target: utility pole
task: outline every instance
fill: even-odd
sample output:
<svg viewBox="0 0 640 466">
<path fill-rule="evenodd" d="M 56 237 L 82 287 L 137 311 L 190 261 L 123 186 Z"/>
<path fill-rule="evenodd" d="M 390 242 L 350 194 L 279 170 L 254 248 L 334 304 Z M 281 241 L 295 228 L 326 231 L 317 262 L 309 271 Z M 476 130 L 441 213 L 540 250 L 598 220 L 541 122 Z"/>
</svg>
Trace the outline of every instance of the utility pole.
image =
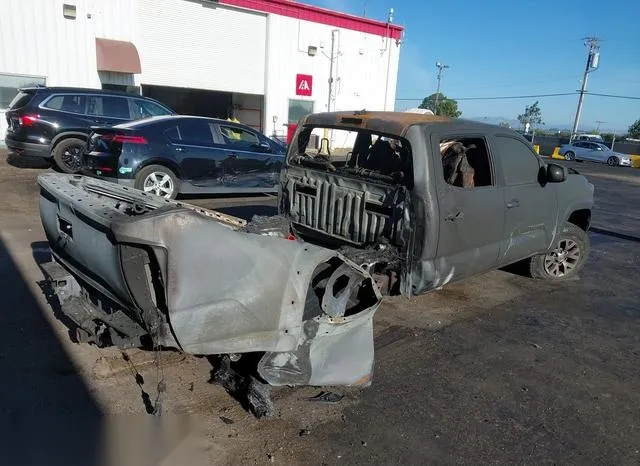
<svg viewBox="0 0 640 466">
<path fill-rule="evenodd" d="M 596 133 L 597 131 L 599 134 L 599 129 L 601 124 L 603 123 L 607 123 L 606 121 L 596 120 L 597 125 L 596 129 Z"/>
<path fill-rule="evenodd" d="M 327 106 L 327 112 L 331 112 L 331 107 L 333 88 L 333 84 L 334 80 L 333 75 L 334 64 L 335 54 L 335 34 L 339 31 L 335 30 L 331 30 L 331 54 L 329 58 L 330 60 L 329 81 L 328 79 L 329 86 Z"/>
<path fill-rule="evenodd" d="M 437 114 L 439 97 L 441 84 L 442 70 L 450 67 L 449 65 L 443 64 L 437 61 L 436 66 L 438 68 L 437 83 L 438 81 L 434 110 L 434 114 Z"/>
<path fill-rule="evenodd" d="M 590 73 L 599 67 L 599 45 L 600 39 L 596 37 L 587 37 L 582 39 L 584 40 L 584 45 L 588 47 L 589 49 L 585 70 L 583 76 L 577 109 L 570 138 L 570 142 L 572 141 L 577 131 L 581 114 L 583 103 L 584 95 L 586 91 L 589 72 Z"/>
</svg>

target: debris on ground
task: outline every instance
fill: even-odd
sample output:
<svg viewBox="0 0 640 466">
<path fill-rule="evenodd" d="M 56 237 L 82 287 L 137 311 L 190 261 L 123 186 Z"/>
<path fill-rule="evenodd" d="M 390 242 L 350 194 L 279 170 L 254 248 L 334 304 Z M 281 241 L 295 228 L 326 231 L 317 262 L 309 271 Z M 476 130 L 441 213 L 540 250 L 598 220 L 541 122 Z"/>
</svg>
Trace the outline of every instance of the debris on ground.
<svg viewBox="0 0 640 466">
<path fill-rule="evenodd" d="M 327 391 L 323 391 L 313 397 L 308 398 L 307 400 L 313 402 L 331 403 L 335 403 L 341 401 L 343 397 L 343 395 L 338 394 L 334 392 Z"/>
<path fill-rule="evenodd" d="M 219 384 L 245 408 L 253 413 L 256 418 L 270 417 L 274 415 L 275 411 L 270 395 L 270 386 L 261 382 L 249 372 L 242 370 L 242 365 L 237 372 L 232 366 L 232 361 L 226 356 L 219 359 L 218 364 L 214 367 L 213 374 L 213 381 Z"/>
<path fill-rule="evenodd" d="M 311 434 L 311 431 L 308 429 L 301 429 L 299 433 L 299 435 L 300 437 L 307 436 Z"/>
<path fill-rule="evenodd" d="M 232 419 L 231 419 L 224 416 L 220 416 L 220 418 L 224 424 L 230 425 L 235 423 L 234 422 Z"/>
</svg>

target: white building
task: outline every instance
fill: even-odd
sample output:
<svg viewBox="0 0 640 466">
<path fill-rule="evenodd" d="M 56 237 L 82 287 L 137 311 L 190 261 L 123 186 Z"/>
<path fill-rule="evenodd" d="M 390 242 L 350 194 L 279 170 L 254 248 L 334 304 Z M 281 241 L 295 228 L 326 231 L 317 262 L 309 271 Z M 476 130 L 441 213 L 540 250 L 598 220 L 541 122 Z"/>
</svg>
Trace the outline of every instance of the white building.
<svg viewBox="0 0 640 466">
<path fill-rule="evenodd" d="M 392 110 L 394 106 L 399 55 L 403 28 L 394 24 L 344 14 L 288 0 L 2 0 L 0 19 L 0 112 L 7 107 L 19 87 L 36 84 L 130 90 L 158 99 L 181 113 L 225 117 L 232 114 L 241 121 L 269 134 L 286 132 L 286 125 L 311 112 L 354 109 Z M 0 135 L 4 135 L 7 120 L 0 114 Z"/>
</svg>

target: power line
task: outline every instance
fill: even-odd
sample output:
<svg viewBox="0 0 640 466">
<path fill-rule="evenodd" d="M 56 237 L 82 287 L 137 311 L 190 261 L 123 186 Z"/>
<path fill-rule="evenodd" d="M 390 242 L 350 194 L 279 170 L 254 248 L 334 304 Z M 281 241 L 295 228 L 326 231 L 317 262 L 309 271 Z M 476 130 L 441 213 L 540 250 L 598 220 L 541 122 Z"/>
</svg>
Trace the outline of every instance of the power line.
<svg viewBox="0 0 640 466">
<path fill-rule="evenodd" d="M 533 95 L 504 96 L 481 97 L 477 97 L 447 98 L 449 100 L 463 101 L 464 100 L 496 100 L 519 99 L 529 98 L 546 97 L 551 97 L 562 96 L 575 95 L 577 92 L 568 92 L 564 93 L 543 94 Z M 423 100 L 423 98 L 398 98 L 395 100 L 402 101 L 408 101 Z"/>
<path fill-rule="evenodd" d="M 586 94 L 595 96 L 604 97 L 635 100 L 640 100 L 640 96 L 632 96 L 616 95 L 610 94 L 596 93 L 588 92 L 587 90 Z"/>
<path fill-rule="evenodd" d="M 479 97 L 465 97 L 459 98 L 455 97 L 447 98 L 449 100 L 463 101 L 476 100 L 501 100 L 520 99 L 531 98 L 552 97 L 576 95 L 578 91 L 573 92 L 556 93 L 546 94 L 521 95 L 509 96 L 501 96 Z M 594 93 L 586 91 L 585 94 L 602 97 L 625 99 L 636 100 L 640 100 L 640 96 L 630 96 L 598 93 Z M 414 101 L 423 100 L 423 98 L 397 98 L 396 101 Z"/>
</svg>

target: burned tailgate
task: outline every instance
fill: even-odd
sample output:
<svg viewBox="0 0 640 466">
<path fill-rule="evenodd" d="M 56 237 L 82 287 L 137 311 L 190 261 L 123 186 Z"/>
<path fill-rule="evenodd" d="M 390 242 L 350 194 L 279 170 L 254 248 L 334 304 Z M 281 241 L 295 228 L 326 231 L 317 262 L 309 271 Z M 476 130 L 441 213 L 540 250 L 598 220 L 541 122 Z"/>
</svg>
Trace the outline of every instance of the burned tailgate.
<svg viewBox="0 0 640 466">
<path fill-rule="evenodd" d="M 177 202 L 173 202 L 103 181 L 72 175 L 44 174 L 39 176 L 41 218 L 56 263 L 47 267 L 53 284 L 57 285 L 63 310 L 93 340 L 108 338 L 121 346 L 136 346 L 144 336 L 160 345 L 199 355 L 263 353 L 258 368 L 262 377 L 272 385 L 324 384 L 366 384 L 370 379 L 373 366 L 372 318 L 380 302 L 380 295 L 369 274 L 337 252 L 280 235 L 240 232 L 246 225 L 241 219 Z"/>
</svg>

